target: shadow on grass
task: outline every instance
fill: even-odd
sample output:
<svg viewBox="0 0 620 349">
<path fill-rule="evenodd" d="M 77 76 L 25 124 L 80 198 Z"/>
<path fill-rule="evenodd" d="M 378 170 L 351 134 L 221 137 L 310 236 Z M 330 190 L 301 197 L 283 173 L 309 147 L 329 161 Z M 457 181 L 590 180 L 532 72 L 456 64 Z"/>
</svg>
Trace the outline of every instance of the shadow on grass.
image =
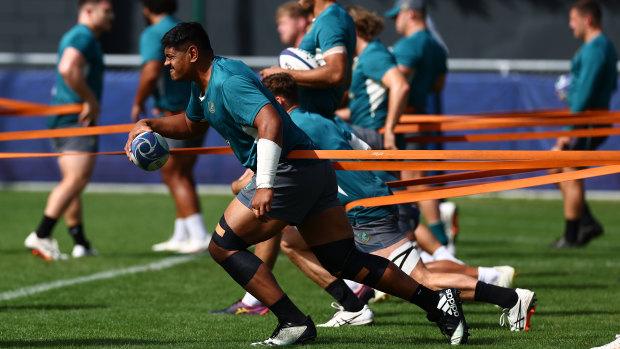
<svg viewBox="0 0 620 349">
<path fill-rule="evenodd" d="M 108 307 L 104 305 L 81 305 L 59 304 L 61 305 L 53 304 L 42 304 L 40 305 L 26 305 L 4 306 L 0 306 L 0 312 L 9 311 L 34 310 L 59 310 L 61 311 L 74 310 L 104 309 Z"/>
<path fill-rule="evenodd" d="M 61 339 L 39 340 L 16 340 L 0 341 L 0 348 L 13 348 L 36 347 L 57 347 L 61 348 L 70 347 L 89 347 L 93 346 L 108 347 L 113 346 L 113 347 L 141 345 L 148 346 L 175 346 L 175 344 L 180 344 L 180 342 L 170 341 L 160 341 L 141 339 L 92 338 L 94 339 Z"/>
</svg>

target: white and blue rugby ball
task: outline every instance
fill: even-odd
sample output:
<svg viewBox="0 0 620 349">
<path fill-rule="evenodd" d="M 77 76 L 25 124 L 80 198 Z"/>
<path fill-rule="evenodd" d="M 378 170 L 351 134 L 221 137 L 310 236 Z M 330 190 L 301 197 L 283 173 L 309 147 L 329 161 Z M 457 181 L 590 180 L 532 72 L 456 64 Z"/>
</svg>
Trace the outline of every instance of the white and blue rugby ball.
<svg viewBox="0 0 620 349">
<path fill-rule="evenodd" d="M 311 53 L 301 49 L 293 47 L 289 47 L 281 52 L 279 56 L 278 63 L 281 68 L 293 70 L 310 70 L 319 67 L 319 63 L 315 57 Z"/>
<path fill-rule="evenodd" d="M 559 76 L 554 85 L 556 95 L 560 101 L 566 102 L 567 101 L 568 91 L 570 87 L 572 76 L 569 74 L 564 74 L 560 76 Z"/>
<path fill-rule="evenodd" d="M 147 171 L 152 171 L 157 170 L 164 166 L 168 159 L 170 154 L 168 145 L 165 139 L 159 134 L 155 132 L 143 132 L 134 139 L 131 144 L 131 149 L 130 156 L 133 163 L 140 168 Z"/>
</svg>

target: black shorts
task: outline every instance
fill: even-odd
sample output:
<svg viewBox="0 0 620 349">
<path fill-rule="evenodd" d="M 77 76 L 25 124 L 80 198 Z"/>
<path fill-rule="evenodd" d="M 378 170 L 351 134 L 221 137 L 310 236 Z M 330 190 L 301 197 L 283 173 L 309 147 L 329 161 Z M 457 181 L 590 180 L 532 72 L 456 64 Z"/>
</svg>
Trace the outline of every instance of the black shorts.
<svg viewBox="0 0 620 349">
<path fill-rule="evenodd" d="M 337 197 L 338 189 L 336 175 L 330 161 L 326 160 L 312 161 L 279 162 L 274 184 L 274 195 L 271 205 L 271 209 L 267 216 L 287 222 L 292 225 L 298 225 L 307 217 L 332 207 L 342 205 Z M 237 195 L 237 199 L 247 207 L 252 210 L 251 204 L 256 192 L 256 174 L 251 180 Z"/>
</svg>

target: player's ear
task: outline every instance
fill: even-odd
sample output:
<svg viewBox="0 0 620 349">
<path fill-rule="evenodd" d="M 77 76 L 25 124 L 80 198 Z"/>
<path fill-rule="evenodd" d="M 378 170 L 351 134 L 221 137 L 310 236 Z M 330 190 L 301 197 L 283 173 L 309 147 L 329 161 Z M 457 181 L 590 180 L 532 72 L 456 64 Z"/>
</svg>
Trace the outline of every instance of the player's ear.
<svg viewBox="0 0 620 349">
<path fill-rule="evenodd" d="M 196 45 L 189 45 L 187 53 L 189 54 L 190 62 L 194 63 L 195 62 L 198 60 L 199 55 L 199 51 Z"/>
</svg>

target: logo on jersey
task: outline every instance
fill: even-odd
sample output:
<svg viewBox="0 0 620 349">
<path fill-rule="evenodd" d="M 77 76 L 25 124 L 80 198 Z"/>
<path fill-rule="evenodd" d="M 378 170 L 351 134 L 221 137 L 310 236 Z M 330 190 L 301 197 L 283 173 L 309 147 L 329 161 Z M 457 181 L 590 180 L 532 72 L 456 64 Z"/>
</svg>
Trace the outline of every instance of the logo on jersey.
<svg viewBox="0 0 620 349">
<path fill-rule="evenodd" d="M 215 109 L 214 102 L 210 101 L 208 103 L 208 109 L 211 114 L 214 114 L 215 113 Z"/>
<path fill-rule="evenodd" d="M 359 240 L 363 243 L 367 243 L 370 239 L 369 234 L 366 232 L 362 232 L 358 233 Z"/>
</svg>

